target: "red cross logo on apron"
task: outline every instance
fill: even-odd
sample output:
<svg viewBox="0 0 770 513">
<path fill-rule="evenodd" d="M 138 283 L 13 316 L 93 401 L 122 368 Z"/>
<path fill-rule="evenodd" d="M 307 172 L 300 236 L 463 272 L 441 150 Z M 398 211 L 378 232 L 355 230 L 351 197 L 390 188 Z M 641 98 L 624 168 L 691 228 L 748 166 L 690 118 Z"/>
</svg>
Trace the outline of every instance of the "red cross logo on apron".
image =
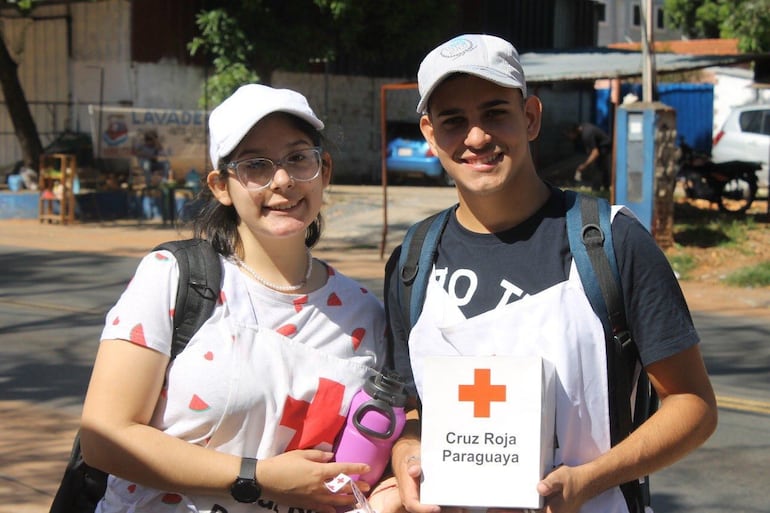
<svg viewBox="0 0 770 513">
<path fill-rule="evenodd" d="M 286 451 L 313 448 L 324 442 L 332 445 L 346 418 L 339 414 L 345 389 L 344 385 L 325 378 L 319 378 L 318 388 L 312 402 L 287 397 L 284 406 L 284 411 L 279 425 L 293 429 L 296 433 L 287 446 Z"/>
</svg>

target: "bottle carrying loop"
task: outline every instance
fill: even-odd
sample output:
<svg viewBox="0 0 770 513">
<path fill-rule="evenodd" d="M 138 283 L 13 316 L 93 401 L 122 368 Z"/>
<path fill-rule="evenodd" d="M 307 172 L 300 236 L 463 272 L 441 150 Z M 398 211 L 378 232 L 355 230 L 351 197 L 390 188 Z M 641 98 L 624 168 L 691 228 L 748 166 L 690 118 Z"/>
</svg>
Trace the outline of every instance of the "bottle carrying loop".
<svg viewBox="0 0 770 513">
<path fill-rule="evenodd" d="M 368 401 L 359 406 L 354 415 L 353 420 L 354 426 L 363 433 L 370 436 L 381 439 L 388 439 L 394 434 L 396 427 L 396 417 L 391 405 L 379 399 L 374 398 Z M 387 417 L 389 422 L 388 429 L 384 432 L 376 431 L 362 424 L 362 420 L 365 414 L 370 411 L 374 411 Z"/>
</svg>

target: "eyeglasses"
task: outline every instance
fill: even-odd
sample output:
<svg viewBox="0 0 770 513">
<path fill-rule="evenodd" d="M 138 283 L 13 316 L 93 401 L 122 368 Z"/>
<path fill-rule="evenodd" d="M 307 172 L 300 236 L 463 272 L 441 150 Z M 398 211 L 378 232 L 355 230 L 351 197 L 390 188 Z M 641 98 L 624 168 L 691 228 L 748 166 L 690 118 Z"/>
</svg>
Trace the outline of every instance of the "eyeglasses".
<svg viewBox="0 0 770 513">
<path fill-rule="evenodd" d="M 241 184 L 246 188 L 252 190 L 258 190 L 269 187 L 278 168 L 284 169 L 292 180 L 303 182 L 311 181 L 320 175 L 321 168 L 321 148 L 313 147 L 292 152 L 277 161 L 260 157 L 241 160 L 228 163 L 226 167 L 229 171 L 233 172 Z"/>
</svg>

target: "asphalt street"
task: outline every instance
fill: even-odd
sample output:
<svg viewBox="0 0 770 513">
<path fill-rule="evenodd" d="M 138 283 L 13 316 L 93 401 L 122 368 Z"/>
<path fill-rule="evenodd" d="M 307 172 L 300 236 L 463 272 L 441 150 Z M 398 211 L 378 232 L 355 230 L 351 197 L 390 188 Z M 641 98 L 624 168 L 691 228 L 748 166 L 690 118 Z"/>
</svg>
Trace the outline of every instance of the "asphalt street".
<svg viewBox="0 0 770 513">
<path fill-rule="evenodd" d="M 68 227 L 54 227 L 47 244 L 6 244 L 10 238 L 0 235 L 0 417 L 0 507 L 0 512 L 47 512 L 69 450 L 105 315 L 132 276 L 140 255 L 157 243 L 157 238 L 176 238 L 173 230 L 151 234 L 156 238 L 129 252 L 110 249 L 127 246 L 128 232 L 113 230 L 109 236 L 96 225 L 92 232 L 70 231 L 79 238 L 70 242 L 68 250 L 55 241 Z M 701 448 L 673 466 L 652 476 L 653 506 L 657 513 L 681 512 L 720 513 L 727 511 L 757 513 L 770 511 L 766 491 L 770 478 L 770 361 L 770 323 L 767 317 L 734 317 L 694 311 L 694 318 L 702 339 L 702 350 L 720 401 L 720 425 L 715 435 Z M 327 232 L 317 254 L 381 295 L 382 261 L 379 257 L 380 244 L 385 239 L 386 255 L 394 248 L 410 221 L 452 203 L 452 189 L 406 194 L 393 187 L 388 202 L 388 231 L 384 234 L 380 192 L 375 189 L 366 194 L 339 192 L 326 212 Z M 83 233 L 102 234 L 94 250 L 92 237 Z"/>
</svg>

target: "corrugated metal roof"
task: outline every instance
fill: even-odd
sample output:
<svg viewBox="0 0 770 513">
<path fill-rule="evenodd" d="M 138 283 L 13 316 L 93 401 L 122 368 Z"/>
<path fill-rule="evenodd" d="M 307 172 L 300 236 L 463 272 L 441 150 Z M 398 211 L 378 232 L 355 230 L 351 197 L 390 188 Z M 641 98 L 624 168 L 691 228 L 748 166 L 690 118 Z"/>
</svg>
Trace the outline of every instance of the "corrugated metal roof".
<svg viewBox="0 0 770 513">
<path fill-rule="evenodd" d="M 720 38 L 717 39 L 666 40 L 654 42 L 655 51 L 661 53 L 673 53 L 697 55 L 737 55 L 741 53 L 738 47 L 738 38 Z M 621 42 L 608 44 L 607 47 L 613 49 L 637 51 L 641 51 L 641 42 Z"/>
<path fill-rule="evenodd" d="M 563 81 L 576 81 L 636 77 L 642 75 L 642 53 L 638 52 L 596 49 L 583 52 L 529 52 L 521 55 L 521 61 L 528 83 L 536 84 Z M 700 69 L 717 66 L 727 66 L 755 60 L 758 56 L 749 54 L 735 55 L 697 55 L 666 53 L 656 53 L 655 58 L 655 65 L 657 74 Z"/>
</svg>

